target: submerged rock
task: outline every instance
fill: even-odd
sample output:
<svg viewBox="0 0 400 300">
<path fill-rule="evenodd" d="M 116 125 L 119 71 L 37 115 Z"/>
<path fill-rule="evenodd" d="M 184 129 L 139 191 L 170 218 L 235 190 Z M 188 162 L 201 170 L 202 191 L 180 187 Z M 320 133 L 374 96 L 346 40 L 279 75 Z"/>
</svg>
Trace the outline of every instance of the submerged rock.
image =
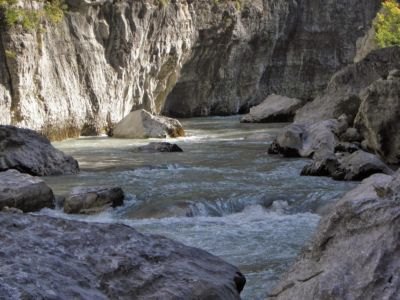
<svg viewBox="0 0 400 300">
<path fill-rule="evenodd" d="M 113 137 L 118 138 L 143 139 L 144 138 L 156 138 L 175 137 L 184 136 L 184 129 L 178 120 L 160 116 L 155 116 L 144 110 L 138 110 L 131 112 L 114 127 L 113 132 Z"/>
<path fill-rule="evenodd" d="M 374 175 L 363 181 L 361 185 L 349 192 L 337 203 L 332 212 L 322 219 L 311 244 L 303 250 L 297 261 L 292 267 L 282 278 L 270 295 L 269 299 L 286 300 L 330 299 L 334 300 L 351 299 L 397 299 L 400 294 L 400 200 L 400 172 L 393 177 L 381 174 Z"/>
<path fill-rule="evenodd" d="M 103 211 L 111 207 L 115 207 L 123 205 L 124 198 L 124 194 L 123 190 L 119 187 L 114 187 L 94 186 L 92 187 L 78 187 L 74 188 L 70 194 L 63 202 L 64 212 L 70 214 L 95 214 Z"/>
<path fill-rule="evenodd" d="M 392 70 L 387 78 L 377 80 L 361 93 L 361 104 L 355 122 L 355 126 L 359 128 L 365 140 L 365 147 L 378 154 L 384 158 L 387 162 L 395 164 L 400 163 L 400 70 Z"/>
<path fill-rule="evenodd" d="M 9 170 L 4 172 L 0 172 L 0 211 L 4 209 L 7 210 L 14 208 L 27 212 L 37 211 L 45 207 L 52 208 L 54 207 L 54 196 L 52 191 L 48 185 L 40 178 L 31 176 L 27 174 L 23 174 L 15 170 Z"/>
<path fill-rule="evenodd" d="M 1 233 L 2 240 L 8 242 L 0 244 L 0 294 L 4 300 L 13 299 L 17 296 L 29 299 L 139 299 L 216 299 L 227 300 L 240 299 L 239 293 L 243 288 L 246 279 L 235 267 L 202 250 L 192 248 L 160 236 L 144 235 L 125 225 L 88 223 L 59 219 L 43 216 L 21 215 L 16 218 L 12 215 L 0 213 Z"/>
<path fill-rule="evenodd" d="M 183 151 L 177 144 L 173 144 L 166 142 L 152 142 L 147 145 L 138 147 L 138 148 L 134 149 L 139 152 L 149 153 L 166 152 L 183 152 Z"/>
<path fill-rule="evenodd" d="M 243 117 L 241 120 L 242 123 L 260 123 L 283 122 L 292 122 L 295 114 L 297 110 L 301 107 L 303 102 L 301 100 L 278 95 L 271 95 L 265 99 L 262 103 L 250 109 L 250 113 Z"/>
<path fill-rule="evenodd" d="M 48 139 L 32 130 L 19 128 L 12 126 L 0 126 L 0 171 L 4 171 L 10 169 L 15 169 L 21 172 L 39 176 L 43 176 L 69 174 L 75 174 L 79 172 L 79 166 L 77 161 L 73 158 L 54 148 L 51 144 Z"/>
<path fill-rule="evenodd" d="M 362 180 L 376 173 L 394 174 L 393 172 L 380 158 L 373 154 L 360 150 L 359 150 L 351 154 L 345 155 L 342 157 L 333 155 L 317 158 L 310 164 L 304 167 L 300 175 L 311 176 L 328 176 L 333 178 L 336 180 Z"/>
</svg>

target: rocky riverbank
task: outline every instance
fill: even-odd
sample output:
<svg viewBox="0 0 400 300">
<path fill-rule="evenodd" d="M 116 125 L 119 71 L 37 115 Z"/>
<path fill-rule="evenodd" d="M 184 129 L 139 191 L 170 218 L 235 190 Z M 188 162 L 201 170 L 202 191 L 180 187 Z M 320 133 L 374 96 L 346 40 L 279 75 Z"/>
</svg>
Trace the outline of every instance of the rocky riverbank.
<svg viewBox="0 0 400 300">
<path fill-rule="evenodd" d="M 400 172 L 392 176 L 377 174 L 363 181 L 360 186 L 346 194 L 336 205 L 328 215 L 323 218 L 309 247 L 305 248 L 295 264 L 286 274 L 274 290 L 270 294 L 270 299 L 397 299 L 400 292 L 400 254 L 399 250 L 400 244 Z"/>
<path fill-rule="evenodd" d="M 400 98 L 399 94 L 400 74 L 400 47 L 393 47 L 373 51 L 362 60 L 341 70 L 334 75 L 324 93 L 297 111 L 294 124 L 288 126 L 284 133 L 277 137 L 269 149 L 269 153 L 292 157 L 304 157 L 311 158 L 315 161 L 303 169 L 302 175 L 323 176 L 329 176 L 339 180 L 361 180 L 375 173 L 382 173 L 391 174 L 392 170 L 384 163 L 396 164 L 400 162 L 399 129 Z"/>
<path fill-rule="evenodd" d="M 79 170 L 77 161 L 54 148 L 46 138 L 31 130 L 21 129 L 11 126 L 0 126 L 0 137 L 2 169 L 0 173 L 0 220 L 2 227 L 0 234 L 0 291 L 1 299 L 29 298 L 86 299 L 133 299 L 239 299 L 246 280 L 237 268 L 208 253 L 159 236 L 143 235 L 124 225 L 87 223 L 28 214 L 46 208 L 58 208 L 69 214 L 95 214 L 123 204 L 124 194 L 121 188 L 113 186 L 81 187 L 74 188 L 67 198 L 55 196 L 51 188 L 40 178 L 29 175 L 47 175 L 76 174 Z"/>
</svg>

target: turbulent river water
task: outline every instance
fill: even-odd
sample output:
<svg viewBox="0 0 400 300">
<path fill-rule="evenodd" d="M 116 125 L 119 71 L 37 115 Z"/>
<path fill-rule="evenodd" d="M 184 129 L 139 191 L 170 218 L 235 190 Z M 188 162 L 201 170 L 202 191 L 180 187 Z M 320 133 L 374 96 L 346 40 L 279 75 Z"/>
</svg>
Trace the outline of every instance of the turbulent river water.
<svg viewBox="0 0 400 300">
<path fill-rule="evenodd" d="M 44 214 L 93 222 L 122 222 L 144 233 L 160 234 L 192 246 L 204 249 L 239 267 L 246 276 L 248 281 L 242 295 L 243 299 L 264 299 L 279 277 L 284 272 L 313 233 L 320 218 L 318 214 L 321 208 L 332 202 L 356 184 L 337 182 L 327 178 L 299 177 L 300 170 L 308 161 L 303 159 L 286 159 L 266 154 L 271 138 L 282 130 L 283 124 L 239 124 L 239 117 L 215 117 L 182 120 L 187 133 L 187 137 L 168 140 L 177 143 L 183 148 L 184 153 L 168 153 L 146 154 L 135 152 L 134 148 L 150 141 L 112 139 L 104 137 L 82 138 L 55 143 L 56 147 L 72 155 L 79 161 L 82 172 L 76 176 L 49 177 L 45 179 L 58 195 L 65 195 L 72 187 L 82 185 L 119 185 L 127 192 L 124 206 L 97 216 L 68 216 L 57 210 L 43 210 Z"/>
</svg>

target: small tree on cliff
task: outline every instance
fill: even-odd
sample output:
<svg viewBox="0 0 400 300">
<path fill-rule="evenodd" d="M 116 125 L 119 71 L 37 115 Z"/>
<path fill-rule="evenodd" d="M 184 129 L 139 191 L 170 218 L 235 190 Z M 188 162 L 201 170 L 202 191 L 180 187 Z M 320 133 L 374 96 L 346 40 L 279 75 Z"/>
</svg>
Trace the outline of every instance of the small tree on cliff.
<svg viewBox="0 0 400 300">
<path fill-rule="evenodd" d="M 378 43 L 380 47 L 388 47 L 397 45 L 400 46 L 400 5 L 397 0 L 387 0 L 383 2 L 381 12 L 378 14 L 374 24 L 376 33 L 376 38 Z"/>
</svg>

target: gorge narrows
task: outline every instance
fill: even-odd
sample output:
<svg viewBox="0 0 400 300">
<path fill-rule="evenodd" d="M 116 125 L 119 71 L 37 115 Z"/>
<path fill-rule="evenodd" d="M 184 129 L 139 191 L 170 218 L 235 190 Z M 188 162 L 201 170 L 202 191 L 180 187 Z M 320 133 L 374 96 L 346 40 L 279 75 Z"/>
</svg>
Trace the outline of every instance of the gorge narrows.
<svg viewBox="0 0 400 300">
<path fill-rule="evenodd" d="M 126 224 L 142 232 L 163 235 L 191 246 L 200 248 L 220 257 L 238 267 L 247 277 L 247 285 L 241 295 L 243 299 L 264 299 L 281 275 L 285 271 L 314 232 L 320 218 L 318 214 L 322 212 L 346 191 L 357 185 L 353 182 L 336 182 L 328 178 L 300 177 L 299 172 L 308 159 L 287 159 L 266 154 L 272 138 L 282 131 L 285 124 L 239 124 L 239 117 L 210 117 L 181 120 L 187 132 L 187 137 L 167 140 L 182 147 L 184 153 L 166 153 L 150 154 L 133 152 L 134 148 L 147 142 L 143 140 L 125 140 L 94 137 L 68 140 L 54 144 L 56 147 L 73 156 L 80 162 L 81 174 L 72 176 L 49 177 L 45 179 L 57 195 L 65 195 L 75 186 L 108 185 L 112 184 L 121 186 L 126 193 L 127 199 L 124 206 L 97 216 L 76 216 L 66 215 L 58 210 L 43 210 L 41 214 L 91 222 L 120 223 Z"/>
<path fill-rule="evenodd" d="M 0 300 L 71 300 L 248 300 L 399 299 L 400 290 L 400 0 L 0 0 Z"/>
</svg>

